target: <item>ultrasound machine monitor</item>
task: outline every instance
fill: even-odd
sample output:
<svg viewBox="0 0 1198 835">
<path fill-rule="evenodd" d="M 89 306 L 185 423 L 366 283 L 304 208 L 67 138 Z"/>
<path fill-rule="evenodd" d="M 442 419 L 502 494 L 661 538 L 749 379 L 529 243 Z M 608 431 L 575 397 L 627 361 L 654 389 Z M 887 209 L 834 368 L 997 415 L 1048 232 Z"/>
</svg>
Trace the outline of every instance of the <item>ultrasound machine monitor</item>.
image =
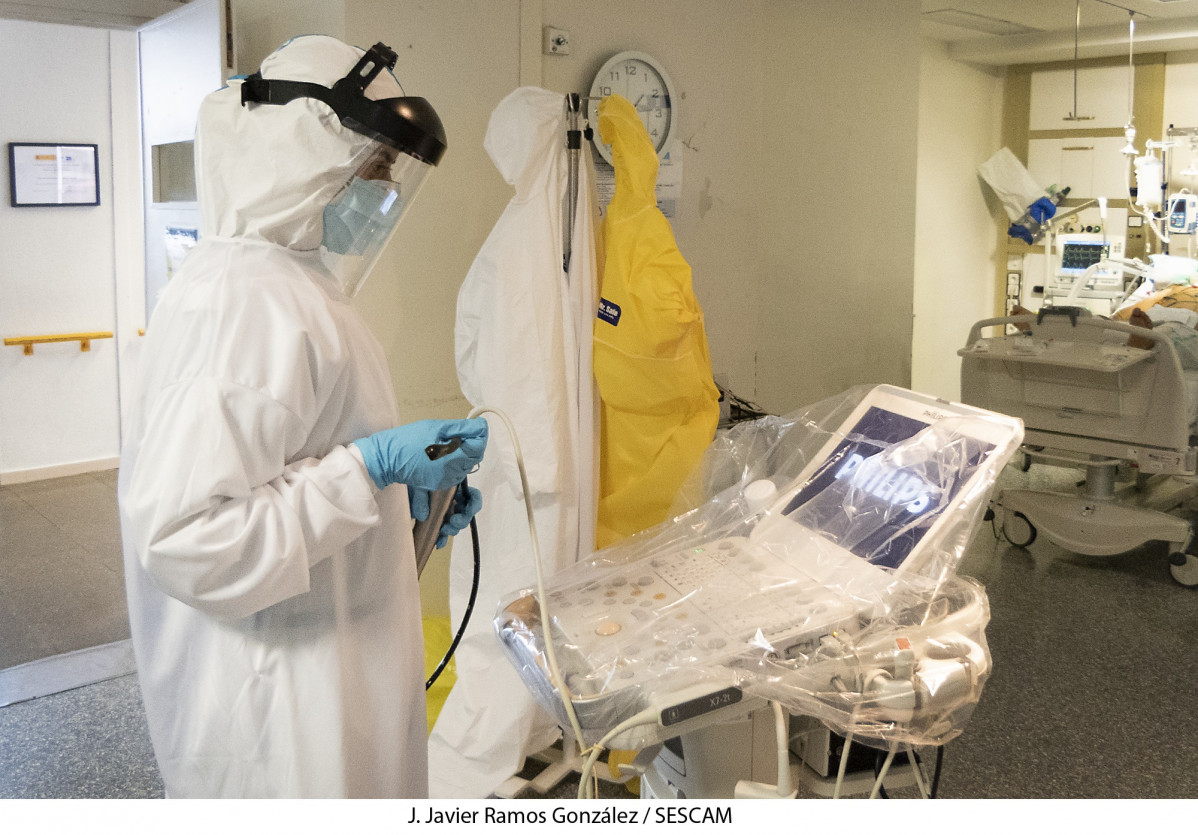
<svg viewBox="0 0 1198 835">
<path fill-rule="evenodd" d="M 780 556 L 819 585 L 865 594 L 887 586 L 895 576 L 924 571 L 940 552 L 935 545 L 951 518 L 950 509 L 977 486 L 986 469 L 981 466 L 996 449 L 1009 447 L 1019 424 L 1011 419 L 997 420 L 992 413 L 933 399 L 894 387 L 879 386 L 857 407 L 786 493 L 776 500 L 749 537 L 750 545 Z"/>
</svg>

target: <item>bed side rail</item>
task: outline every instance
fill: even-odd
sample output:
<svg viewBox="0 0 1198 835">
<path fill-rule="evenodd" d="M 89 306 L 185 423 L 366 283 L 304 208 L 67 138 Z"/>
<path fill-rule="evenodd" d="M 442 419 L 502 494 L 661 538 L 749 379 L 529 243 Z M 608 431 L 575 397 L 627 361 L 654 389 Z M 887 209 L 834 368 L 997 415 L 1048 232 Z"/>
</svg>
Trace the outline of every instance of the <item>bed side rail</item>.
<svg viewBox="0 0 1198 835">
<path fill-rule="evenodd" d="M 1067 313 L 998 317 L 981 320 L 972 326 L 966 346 L 957 352 L 962 357 L 961 388 L 963 402 L 1021 418 L 1030 432 L 1034 430 L 1134 448 L 1186 451 L 1191 447 L 1190 425 L 1194 410 L 1177 353 L 1168 337 L 1148 329 L 1096 317 L 1088 313 L 1072 316 Z M 1126 345 L 1132 335 L 1151 341 L 1151 348 L 1142 349 Z M 984 329 L 1002 327 L 998 337 L 982 338 Z M 1023 332 L 1006 336 L 1005 325 L 1022 326 Z"/>
<path fill-rule="evenodd" d="M 1079 341 L 1098 341 L 1104 336 L 1111 334 L 1121 334 L 1149 338 L 1155 345 L 1165 345 L 1169 354 L 1176 354 L 1168 339 L 1151 329 L 1134 326 L 1126 323 L 1094 316 L 1082 308 L 1044 308 L 1039 313 L 990 318 L 978 321 L 972 326 L 965 347 L 971 346 L 982 338 L 982 332 L 985 328 L 1003 326 L 1003 331 L 999 336 L 1006 336 L 1005 325 L 1024 326 L 1030 330 L 1025 334 L 1015 334 L 1010 336 L 1028 335 L 1032 337 L 1047 336 L 1063 339 L 1071 337 Z"/>
</svg>

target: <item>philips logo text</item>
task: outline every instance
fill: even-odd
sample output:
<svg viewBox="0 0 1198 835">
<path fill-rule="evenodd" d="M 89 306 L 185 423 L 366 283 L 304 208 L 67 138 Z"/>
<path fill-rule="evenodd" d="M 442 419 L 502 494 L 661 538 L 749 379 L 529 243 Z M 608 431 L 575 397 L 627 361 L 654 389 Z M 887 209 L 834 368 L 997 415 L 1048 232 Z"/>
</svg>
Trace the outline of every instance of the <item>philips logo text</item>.
<svg viewBox="0 0 1198 835">
<path fill-rule="evenodd" d="M 872 458 L 868 459 L 854 452 L 841 466 L 834 475 L 837 480 L 847 480 L 848 484 L 892 505 L 906 505 L 906 511 L 913 514 L 921 513 L 929 507 L 935 489 L 918 475 L 909 471 L 887 469 Z"/>
</svg>

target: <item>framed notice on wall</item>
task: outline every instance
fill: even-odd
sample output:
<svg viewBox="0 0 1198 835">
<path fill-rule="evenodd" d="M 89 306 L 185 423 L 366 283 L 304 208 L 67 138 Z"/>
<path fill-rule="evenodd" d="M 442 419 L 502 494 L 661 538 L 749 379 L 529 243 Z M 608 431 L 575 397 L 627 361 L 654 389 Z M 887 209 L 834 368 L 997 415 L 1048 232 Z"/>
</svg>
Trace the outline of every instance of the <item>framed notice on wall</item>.
<svg viewBox="0 0 1198 835">
<path fill-rule="evenodd" d="M 15 143 L 8 144 L 11 206 L 18 207 L 96 206 L 100 203 L 98 173 L 98 145 L 92 144 Z"/>
</svg>

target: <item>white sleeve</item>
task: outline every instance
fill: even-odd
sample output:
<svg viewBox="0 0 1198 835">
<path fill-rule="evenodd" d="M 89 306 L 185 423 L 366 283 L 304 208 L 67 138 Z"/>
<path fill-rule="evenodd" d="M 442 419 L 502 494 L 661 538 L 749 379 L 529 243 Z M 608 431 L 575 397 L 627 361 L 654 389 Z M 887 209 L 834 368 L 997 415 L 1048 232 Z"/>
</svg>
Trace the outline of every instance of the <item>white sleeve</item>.
<svg viewBox="0 0 1198 835">
<path fill-rule="evenodd" d="M 163 389 L 148 416 L 123 508 L 143 568 L 166 594 L 213 616 L 231 620 L 245 617 L 309 589 L 309 568 L 349 544 L 380 520 L 373 486 L 360 457 L 339 445 L 320 458 L 310 457 L 288 462 L 289 452 L 303 448 L 310 430 L 296 415 L 262 392 L 220 380 L 196 378 Z"/>
</svg>

